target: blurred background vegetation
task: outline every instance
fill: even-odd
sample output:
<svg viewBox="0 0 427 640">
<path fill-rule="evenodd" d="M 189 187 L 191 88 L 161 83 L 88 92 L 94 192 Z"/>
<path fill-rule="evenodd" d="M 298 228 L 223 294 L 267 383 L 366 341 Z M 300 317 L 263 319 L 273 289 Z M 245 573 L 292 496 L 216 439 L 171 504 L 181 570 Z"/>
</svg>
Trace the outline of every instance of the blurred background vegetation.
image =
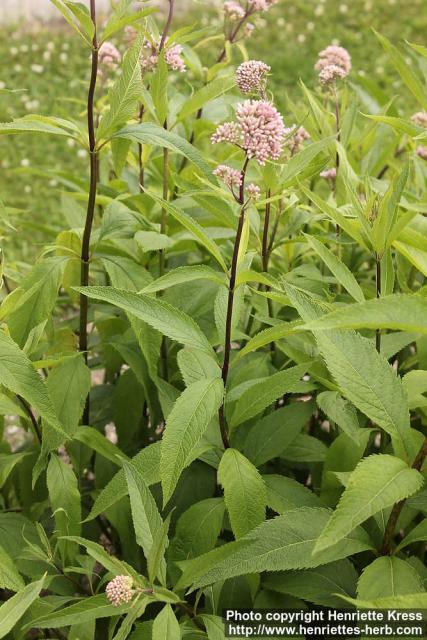
<svg viewBox="0 0 427 640">
<path fill-rule="evenodd" d="M 376 29 L 396 44 L 410 41 L 426 45 L 427 17 L 424 0 L 331 0 L 281 0 L 262 18 L 258 19 L 254 34 L 246 43 L 249 57 L 263 60 L 271 66 L 275 99 L 283 111 L 287 125 L 287 95 L 293 100 L 299 99 L 299 78 L 310 86 L 315 86 L 314 64 L 319 50 L 331 43 L 341 44 L 349 50 L 353 59 L 353 68 L 350 81 L 367 103 L 367 93 L 375 96 L 380 105 L 396 96 L 401 111 L 410 112 L 412 105 L 405 103 L 407 92 L 401 90 L 401 86 L 372 30 Z M 32 22 L 18 25 L 2 25 L 0 43 L 0 120 L 5 121 L 30 113 L 64 116 L 71 114 L 84 116 L 89 69 L 88 53 L 63 21 L 37 25 Z M 19 242 L 20 255 L 37 253 L 38 239 L 56 231 L 55 225 L 60 219 L 60 191 L 66 191 L 69 172 L 76 172 L 84 182 L 88 163 L 85 153 L 56 138 L 30 136 L 19 138 L 4 138 L 0 140 L 0 199 L 9 207 L 1 216 L 13 214 L 14 226 L 26 232 L 15 234 L 0 220 L 0 232 L 4 249 Z M 192 24 L 197 28 L 216 25 L 220 31 L 222 22 L 220 2 L 190 0 L 182 3 L 175 21 L 175 27 Z M 204 63 L 210 64 L 214 59 L 218 42 L 197 50 Z M 1 92 L 4 88 L 22 90 L 12 94 Z M 119 41 L 117 45 L 124 52 L 126 45 Z M 238 64 L 241 56 L 237 51 L 234 61 Z M 412 65 L 413 61 L 408 51 L 407 62 Z M 423 70 L 427 79 L 427 67 Z"/>
</svg>

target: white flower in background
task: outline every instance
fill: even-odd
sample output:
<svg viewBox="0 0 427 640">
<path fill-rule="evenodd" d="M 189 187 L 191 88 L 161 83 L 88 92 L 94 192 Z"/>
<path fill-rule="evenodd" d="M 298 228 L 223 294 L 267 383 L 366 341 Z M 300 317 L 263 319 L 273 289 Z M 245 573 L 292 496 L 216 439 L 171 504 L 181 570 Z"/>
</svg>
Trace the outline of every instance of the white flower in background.
<svg viewBox="0 0 427 640">
<path fill-rule="evenodd" d="M 6 83 L 2 81 L 0 81 L 0 89 L 5 89 L 6 87 Z"/>
<path fill-rule="evenodd" d="M 14 71 L 18 73 L 22 71 L 22 66 L 20 64 L 16 64 L 14 67 Z"/>
<path fill-rule="evenodd" d="M 50 61 L 51 57 L 51 52 L 49 51 L 44 51 L 43 54 L 43 60 L 47 62 Z"/>
<path fill-rule="evenodd" d="M 18 48 L 16 47 L 11 47 L 9 51 L 11 56 L 16 56 L 18 53 Z"/>
<path fill-rule="evenodd" d="M 70 138 L 70 139 L 67 140 L 67 145 L 72 148 L 74 147 L 76 143 L 75 140 Z"/>
<path fill-rule="evenodd" d="M 30 160 L 26 158 L 23 158 L 20 163 L 22 167 L 29 167 L 30 165 Z"/>
<path fill-rule="evenodd" d="M 46 47 L 48 51 L 53 51 L 55 49 L 55 45 L 54 42 L 51 41 L 47 43 Z"/>
<path fill-rule="evenodd" d="M 298 42 L 300 43 L 304 43 L 306 39 L 306 36 L 303 34 L 299 34 L 297 38 Z"/>
<path fill-rule="evenodd" d="M 30 185 L 26 185 L 24 188 L 24 192 L 27 194 L 30 194 L 32 191 L 32 189 Z"/>
<path fill-rule="evenodd" d="M 24 45 L 26 44 L 20 46 L 20 51 L 24 53 L 28 52 L 29 50 L 29 49 L 28 45 Z"/>
<path fill-rule="evenodd" d="M 84 149 L 79 149 L 77 152 L 77 156 L 80 158 L 86 158 L 87 154 L 86 150 Z"/>
<path fill-rule="evenodd" d="M 44 72 L 44 66 L 42 65 L 36 64 L 32 64 L 31 67 L 31 69 L 34 73 L 41 74 Z"/>
<path fill-rule="evenodd" d="M 62 63 L 67 63 L 68 61 L 68 54 L 64 52 L 62 52 L 61 54 L 60 52 L 59 58 Z"/>
</svg>

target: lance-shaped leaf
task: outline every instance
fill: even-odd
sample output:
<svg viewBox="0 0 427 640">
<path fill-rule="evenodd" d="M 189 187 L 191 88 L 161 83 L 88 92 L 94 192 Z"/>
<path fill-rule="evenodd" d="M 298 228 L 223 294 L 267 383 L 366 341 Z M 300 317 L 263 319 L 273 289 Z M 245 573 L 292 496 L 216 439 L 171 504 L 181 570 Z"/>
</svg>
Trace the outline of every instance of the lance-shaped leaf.
<svg viewBox="0 0 427 640">
<path fill-rule="evenodd" d="M 351 604 L 359 609 L 381 609 L 385 610 L 390 609 L 420 609 L 422 610 L 427 608 L 427 592 L 418 593 L 401 595 L 375 598 L 367 600 L 351 598 L 345 596 L 341 596 L 343 600 Z"/>
<path fill-rule="evenodd" d="M 175 403 L 167 419 L 161 447 L 161 459 L 160 466 L 164 505 L 168 502 L 174 490 L 182 472 L 193 460 L 193 452 L 213 418 L 216 414 L 222 402 L 224 390 L 221 378 L 216 377 L 208 379 L 204 379 L 190 385 L 179 397 Z"/>
<path fill-rule="evenodd" d="M 57 118 L 35 115 L 28 115 L 10 122 L 4 123 L 0 123 L 0 135 L 13 135 L 31 133 L 41 133 L 76 138 L 78 131 L 73 123 L 68 121 Z"/>
<path fill-rule="evenodd" d="M 179 120 L 184 119 L 193 113 L 197 112 L 201 108 L 205 106 L 208 102 L 222 95 L 227 92 L 235 86 L 235 80 L 234 76 L 221 76 L 213 80 L 194 93 L 188 100 L 186 100 L 178 115 Z"/>
<path fill-rule="evenodd" d="M 357 596 L 361 599 L 367 600 L 392 596 L 419 593 L 424 592 L 421 576 L 413 566 L 406 561 L 396 557 L 383 557 L 378 558 L 364 569 L 359 579 L 357 587 Z"/>
<path fill-rule="evenodd" d="M 43 586 L 45 576 L 39 580 L 29 584 L 0 606 L 0 638 L 3 638 L 10 632 L 26 611 L 37 598 Z"/>
<path fill-rule="evenodd" d="M 109 93 L 109 99 L 110 107 L 108 112 L 102 117 L 97 134 L 99 140 L 109 136 L 113 133 L 116 128 L 126 122 L 134 114 L 137 102 L 141 95 L 141 87 L 142 83 L 141 72 L 140 56 L 143 40 L 141 33 L 136 39 L 132 47 L 125 56 L 122 67 L 122 73 L 114 84 Z"/>
<path fill-rule="evenodd" d="M 163 276 L 155 280 L 144 288 L 140 293 L 153 293 L 164 290 L 179 284 L 190 282 L 195 280 L 204 279 L 221 284 L 226 285 L 225 276 L 219 272 L 205 265 L 194 265 L 190 266 L 184 266 L 173 269 Z"/>
<path fill-rule="evenodd" d="M 400 379 L 384 357 L 377 352 L 372 342 L 351 330 L 336 330 L 332 331 L 313 331 L 322 355 L 328 368 L 344 396 L 349 400 L 364 414 L 390 434 L 396 446 L 403 450 L 408 460 L 412 460 L 417 453 L 410 431 L 408 402 Z M 287 286 L 287 293 L 303 319 L 308 322 L 321 318 L 329 308 L 315 302 L 294 288 Z"/>
<path fill-rule="evenodd" d="M 24 588 L 25 584 L 16 566 L 14 561 L 2 546 L 0 546 L 0 588 L 17 592 Z"/>
<path fill-rule="evenodd" d="M 395 329 L 427 334 L 427 299 L 420 295 L 408 294 L 393 294 L 379 298 L 375 298 L 356 304 L 344 306 L 307 323 L 303 328 L 311 330 L 344 329 L 357 329 L 361 328 L 378 329 Z"/>
<path fill-rule="evenodd" d="M 237 403 L 231 419 L 230 424 L 235 427 L 258 414 L 284 394 L 289 392 L 296 391 L 301 383 L 301 378 L 307 371 L 307 364 L 302 364 L 285 370 L 259 380 L 258 382 L 242 393 Z"/>
<path fill-rule="evenodd" d="M 364 295 L 355 277 L 345 264 L 322 243 L 315 237 L 304 234 L 307 240 L 311 246 L 323 261 L 339 282 L 357 302 L 362 302 L 365 300 Z"/>
<path fill-rule="evenodd" d="M 71 466 L 63 462 L 56 455 L 52 455 L 47 470 L 47 485 L 51 507 L 55 520 L 55 527 L 58 534 L 62 536 L 69 535 L 79 535 L 81 528 L 81 501 L 80 494 L 77 483 L 77 479 Z M 60 550 L 63 560 L 72 559 L 70 545 L 66 543 L 60 543 Z"/>
<path fill-rule="evenodd" d="M 201 225 L 189 215 L 173 204 L 161 198 L 152 192 L 146 191 L 147 195 L 157 202 L 183 226 L 194 235 L 195 239 L 202 244 L 217 261 L 226 273 L 227 269 L 226 264 L 216 244 L 206 233 Z"/>
<path fill-rule="evenodd" d="M 31 361 L 12 339 L 0 331 L 0 383 L 6 388 L 16 394 L 23 397 L 27 402 L 37 410 L 43 419 L 47 422 L 64 437 L 67 437 L 59 421 L 53 406 L 46 387 L 41 378 L 34 369 Z"/>
<path fill-rule="evenodd" d="M 195 321 L 187 314 L 166 302 L 149 296 L 110 287 L 87 287 L 75 289 L 91 298 L 112 304 L 141 319 L 151 326 L 170 338 L 187 346 L 191 346 L 213 355 L 213 350 L 207 339 Z"/>
<path fill-rule="evenodd" d="M 153 621 L 152 640 L 181 640 L 181 633 L 180 626 L 170 605 L 167 603 Z"/>
<path fill-rule="evenodd" d="M 163 528 L 163 521 L 160 515 L 154 498 L 148 486 L 143 477 L 131 463 L 124 462 L 124 468 L 131 505 L 132 517 L 137 542 L 142 548 L 146 559 L 152 558 L 151 553 L 157 538 L 161 535 Z M 155 565 L 158 570 L 159 579 L 163 585 L 166 579 L 166 565 L 163 557 L 160 562 Z M 152 583 L 156 576 L 149 575 Z"/>
<path fill-rule="evenodd" d="M 260 572 L 310 568 L 320 566 L 372 548 L 368 535 L 360 528 L 354 531 L 330 548 L 321 552 L 313 554 L 315 543 L 322 530 L 331 517 L 331 512 L 326 509 L 301 507 L 266 521 L 237 541 L 225 545 L 197 558 L 179 563 L 184 572 L 177 586 L 182 587 L 192 585 L 192 589 L 199 588 L 232 577 Z"/>
<path fill-rule="evenodd" d="M 240 538 L 265 520 L 265 513 L 267 500 L 265 483 L 254 465 L 236 449 L 228 448 L 222 456 L 218 469 L 218 479 L 224 490 L 225 501 L 232 529 L 236 539 Z"/>
<path fill-rule="evenodd" d="M 76 603 L 72 604 L 31 621 L 30 626 L 37 628 L 58 628 L 85 623 L 101 618 L 106 618 L 120 615 L 127 612 L 133 605 L 132 601 L 116 606 L 110 604 L 106 597 L 105 592 L 94 596 L 87 597 Z"/>
<path fill-rule="evenodd" d="M 209 181 L 213 181 L 211 168 L 205 160 L 202 155 L 193 145 L 183 138 L 176 134 L 165 129 L 161 126 L 153 123 L 143 123 L 128 126 L 115 133 L 113 137 L 129 139 L 142 145 L 146 144 L 154 146 L 165 147 L 172 151 L 184 156 L 191 162 L 207 177 Z"/>
<path fill-rule="evenodd" d="M 320 552 L 334 545 L 361 523 L 380 511 L 385 509 L 417 492 L 423 484 L 423 477 L 417 470 L 409 468 L 401 459 L 385 454 L 372 455 L 362 460 L 351 474 L 349 481 L 331 518 L 316 543 L 315 552 Z"/>
</svg>

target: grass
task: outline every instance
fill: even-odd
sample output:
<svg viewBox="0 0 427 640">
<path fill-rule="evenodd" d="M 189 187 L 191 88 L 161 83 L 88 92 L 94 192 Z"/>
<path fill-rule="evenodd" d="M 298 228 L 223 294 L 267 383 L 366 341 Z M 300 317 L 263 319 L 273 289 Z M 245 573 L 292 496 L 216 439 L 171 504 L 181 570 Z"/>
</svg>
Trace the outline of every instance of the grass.
<svg viewBox="0 0 427 640">
<path fill-rule="evenodd" d="M 273 68 L 272 84 L 277 101 L 286 114 L 286 96 L 288 92 L 294 99 L 298 94 L 298 82 L 300 78 L 311 87 L 315 81 L 313 67 L 318 51 L 335 40 L 349 49 L 353 59 L 352 79 L 361 83 L 376 81 L 380 88 L 392 84 L 397 93 L 400 87 L 396 75 L 390 68 L 372 29 L 376 29 L 396 43 L 405 40 L 424 43 L 427 29 L 427 14 L 423 9 L 424 0 L 409 0 L 402 11 L 400 0 L 327 0 L 316 2 L 312 0 L 281 0 L 259 23 L 254 35 L 246 44 L 251 57 L 265 60 Z M 55 24 L 51 29 L 28 30 L 4 27 L 0 43 L 0 55 L 3 63 L 0 79 L 0 87 L 24 89 L 22 93 L 0 94 L 0 120 L 7 120 L 32 112 L 63 116 L 70 113 L 83 116 L 89 71 L 88 55 L 70 31 Z M 9 205 L 24 211 L 18 214 L 18 225 L 30 232 L 11 237 L 7 232 L 5 241 L 14 244 L 19 241 L 20 255 L 37 250 L 37 240 L 46 234 L 60 215 L 57 177 L 51 175 L 57 172 L 79 171 L 80 162 L 82 178 L 86 175 L 87 159 L 79 156 L 77 150 L 60 140 L 34 136 L 4 140 L 0 141 L 0 198 Z M 190 9 L 201 24 L 220 23 L 220 14 L 207 2 L 204 6 L 195 2 Z M 188 11 L 176 21 L 189 22 Z"/>
</svg>

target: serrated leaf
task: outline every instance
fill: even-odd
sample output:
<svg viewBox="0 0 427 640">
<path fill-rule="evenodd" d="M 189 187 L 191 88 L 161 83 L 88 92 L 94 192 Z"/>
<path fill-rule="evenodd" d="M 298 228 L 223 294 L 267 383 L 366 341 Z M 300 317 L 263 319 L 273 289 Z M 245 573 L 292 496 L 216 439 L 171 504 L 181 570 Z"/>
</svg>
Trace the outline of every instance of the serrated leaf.
<svg viewBox="0 0 427 640">
<path fill-rule="evenodd" d="M 124 58 L 122 68 L 122 73 L 114 84 L 109 93 L 109 110 L 101 119 L 97 133 L 98 140 L 111 136 L 115 129 L 124 123 L 134 115 L 137 103 L 141 95 L 142 79 L 141 74 L 140 55 L 143 43 L 143 37 L 140 33 Z"/>
<path fill-rule="evenodd" d="M 25 584 L 14 562 L 10 556 L 1 545 L 0 548 L 0 588 L 12 591 L 17 592 L 24 588 Z"/>
<path fill-rule="evenodd" d="M 345 264 L 335 255 L 321 242 L 313 236 L 307 235 L 305 234 L 306 239 L 336 278 L 337 280 L 357 302 L 363 302 L 365 299 L 364 295 L 355 277 Z"/>
<path fill-rule="evenodd" d="M 359 579 L 357 587 L 357 597 L 364 600 L 397 596 L 424 592 L 421 578 L 416 570 L 410 564 L 399 558 L 384 556 L 376 559 L 364 569 Z"/>
<path fill-rule="evenodd" d="M 353 405 L 342 397 L 338 392 L 332 391 L 326 391 L 317 395 L 316 401 L 320 409 L 325 413 L 328 418 L 334 422 L 352 439 L 359 444 L 359 440 L 360 428 L 356 411 Z"/>
<path fill-rule="evenodd" d="M 406 535 L 396 549 L 396 553 L 402 549 L 415 542 L 423 541 L 427 541 L 427 518 L 425 518 L 418 524 L 408 533 Z"/>
<path fill-rule="evenodd" d="M 181 640 L 181 632 L 180 627 L 171 606 L 167 604 L 154 619 L 152 633 L 152 640 Z"/>
<path fill-rule="evenodd" d="M 203 245 L 216 260 L 226 273 L 227 271 L 227 266 L 216 244 L 206 233 L 201 225 L 189 215 L 173 204 L 161 198 L 149 190 L 144 192 L 159 204 L 183 226 L 194 235 L 195 239 Z"/>
<path fill-rule="evenodd" d="M 247 458 L 235 449 L 227 448 L 222 457 L 218 469 L 218 480 L 223 487 L 225 501 L 232 529 L 236 539 L 240 538 L 265 520 L 266 498 L 266 488 L 263 480 L 257 470 Z"/>
<path fill-rule="evenodd" d="M 342 596 L 343 599 L 359 609 L 380 609 L 384 610 L 391 609 L 427 609 L 427 592 L 419 593 L 379 598 L 368 600 L 350 598 Z"/>
<path fill-rule="evenodd" d="M 148 324 L 173 340 L 188 346 L 194 347 L 213 355 L 213 350 L 204 334 L 194 320 L 183 312 L 164 301 L 140 294 L 110 287 L 86 287 L 76 289 L 88 297 L 110 303 L 143 320 Z"/>
<path fill-rule="evenodd" d="M 198 90 L 187 100 L 185 102 L 178 115 L 178 119 L 182 120 L 194 113 L 211 101 L 219 97 L 230 90 L 235 86 L 235 78 L 232 76 L 222 76 L 217 78 L 216 78 Z"/>
<path fill-rule="evenodd" d="M 301 382 L 301 378 L 307 371 L 307 364 L 302 364 L 279 372 L 262 379 L 243 392 L 236 404 L 230 423 L 233 428 L 255 416 L 260 413 L 284 394 L 294 391 Z"/>
<path fill-rule="evenodd" d="M 85 521 L 89 521 L 95 518 L 100 514 L 104 512 L 122 498 L 127 495 L 127 485 L 124 470 L 120 469 L 113 477 L 96 498 L 91 511 Z M 157 442 L 150 445 L 145 448 L 132 458 L 131 462 L 143 477 L 145 481 L 149 486 L 160 481 L 160 451 L 161 443 Z"/>
<path fill-rule="evenodd" d="M 299 507 L 318 507 L 322 506 L 319 498 L 315 493 L 305 486 L 292 478 L 276 474 L 262 475 L 267 489 L 267 506 L 277 513 L 281 514 L 287 511 L 291 511 Z"/>
<path fill-rule="evenodd" d="M 137 543 L 142 547 L 146 560 L 150 558 L 155 539 L 160 535 L 163 528 L 163 522 L 152 494 L 142 475 L 131 463 L 124 463 L 124 470 L 130 499 L 133 524 Z M 166 578 L 166 566 L 163 558 L 157 566 L 160 582 L 164 585 Z M 152 584 L 156 576 L 151 575 L 150 580 Z"/>
<path fill-rule="evenodd" d="M 147 144 L 154 146 L 165 147 L 172 151 L 183 155 L 198 168 L 201 172 L 209 181 L 213 181 L 211 169 L 199 151 L 185 139 L 174 133 L 165 129 L 159 125 L 152 123 L 142 123 L 128 126 L 115 133 L 113 137 L 129 139 L 142 145 Z"/>
<path fill-rule="evenodd" d="M 14 341 L 2 332 L 0 332 L 0 383 L 7 389 L 18 395 L 22 396 L 31 406 L 35 407 L 43 419 L 47 422 L 64 437 L 66 437 L 55 411 L 45 385 L 40 377 L 34 369 L 30 360 Z"/>
<path fill-rule="evenodd" d="M 288 512 L 271 520 L 267 520 L 238 541 L 230 543 L 192 560 L 179 563 L 184 572 L 178 586 L 192 585 L 192 589 L 198 588 L 236 576 L 261 572 L 311 568 L 324 565 L 371 548 L 367 534 L 360 528 L 348 535 L 346 539 L 337 542 L 333 547 L 313 555 L 313 550 L 317 539 L 322 529 L 331 517 L 331 513 L 327 509 L 302 507 Z"/>
<path fill-rule="evenodd" d="M 131 566 L 108 553 L 101 545 L 89 540 L 87 540 L 78 536 L 64 536 L 63 538 L 71 542 L 77 543 L 85 548 L 90 556 L 94 558 L 98 562 L 109 571 L 116 575 L 128 575 L 136 579 L 138 578 L 138 574 Z"/>
<path fill-rule="evenodd" d="M 55 519 L 55 526 L 56 530 L 60 536 L 73 535 L 79 535 L 81 530 L 81 500 L 76 477 L 71 466 L 65 463 L 55 455 L 51 455 L 47 470 L 47 484 L 51 508 Z M 64 560 L 71 558 L 69 545 L 63 544 L 59 547 Z"/>
<path fill-rule="evenodd" d="M 333 331 L 313 331 L 315 338 L 327 366 L 339 387 L 343 396 L 349 400 L 363 413 L 390 434 L 396 445 L 402 448 L 408 459 L 412 460 L 417 455 L 410 431 L 408 404 L 401 381 L 384 357 L 378 354 L 372 342 L 351 330 L 335 330 Z M 287 287 L 288 294 L 301 316 L 307 323 L 322 317 L 326 309 L 292 287 Z"/>
<path fill-rule="evenodd" d="M 187 387 L 201 379 L 207 379 L 217 377 L 221 377 L 221 370 L 218 364 L 210 357 L 203 352 L 192 348 L 187 347 L 180 350 L 177 355 L 177 363 L 184 382 Z"/>
<path fill-rule="evenodd" d="M 75 138 L 76 136 L 73 123 L 52 117 L 46 117 L 35 115 L 30 115 L 5 123 L 0 123 L 0 135 L 13 135 L 31 133 L 42 133 Z M 62 123 L 65 123 L 71 126 L 66 126 Z"/>
<path fill-rule="evenodd" d="M 153 293 L 167 289 L 176 285 L 200 279 L 204 279 L 221 284 L 225 284 L 225 278 L 220 272 L 216 271 L 210 267 L 203 265 L 195 265 L 193 266 L 183 266 L 173 269 L 163 276 L 155 280 L 144 288 L 140 293 Z"/>
<path fill-rule="evenodd" d="M 150 90 L 157 119 L 159 124 L 163 126 L 166 121 L 168 110 L 168 96 L 167 92 L 168 76 L 168 67 L 165 61 L 165 54 L 163 50 L 158 57 L 157 63 L 151 79 Z"/>
<path fill-rule="evenodd" d="M 224 390 L 221 378 L 216 377 L 209 379 L 201 380 L 190 385 L 179 397 L 175 403 L 167 419 L 165 431 L 163 435 L 161 449 L 161 460 L 160 465 L 164 505 L 168 502 L 175 488 L 181 473 L 192 460 L 193 451 L 201 439 L 209 424 L 216 414 L 222 402 Z"/>
<path fill-rule="evenodd" d="M 106 618 L 123 614 L 130 610 L 133 604 L 132 601 L 128 603 L 117 606 L 110 604 L 106 597 L 105 592 L 97 595 L 87 597 L 78 602 L 55 611 L 31 621 L 31 627 L 42 628 L 58 628 L 85 623 L 101 618 Z"/>
<path fill-rule="evenodd" d="M 423 483 L 423 477 L 417 470 L 409 468 L 401 459 L 385 454 L 372 455 L 362 460 L 351 474 L 349 481 L 330 520 L 317 541 L 315 551 L 319 552 L 335 544 L 365 520 L 379 512 L 410 496 L 420 489 Z"/>
<path fill-rule="evenodd" d="M 174 560 L 183 560 L 197 556 L 207 552 L 214 547 L 219 534 L 222 528 L 225 510 L 225 506 L 223 498 L 207 498 L 192 505 L 181 515 L 177 523 L 176 528 L 175 535 L 171 544 L 170 553 Z"/>
</svg>

